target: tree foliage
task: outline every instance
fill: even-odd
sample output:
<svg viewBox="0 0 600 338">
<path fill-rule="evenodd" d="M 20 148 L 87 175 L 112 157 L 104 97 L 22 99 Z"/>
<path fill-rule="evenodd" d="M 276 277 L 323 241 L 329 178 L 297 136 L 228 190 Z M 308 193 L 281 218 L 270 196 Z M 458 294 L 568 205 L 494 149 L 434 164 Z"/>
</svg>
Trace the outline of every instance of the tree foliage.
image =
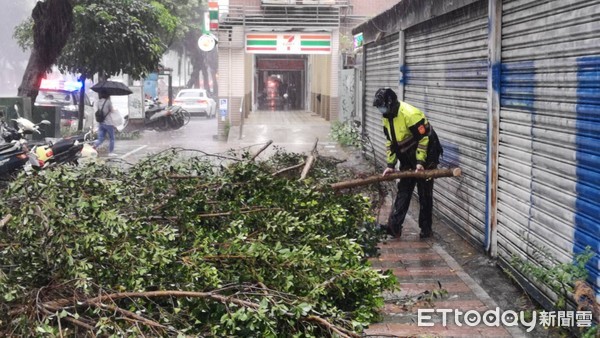
<svg viewBox="0 0 600 338">
<path fill-rule="evenodd" d="M 12 183 L 0 204 L 0 308 L 0 334 L 28 336 L 43 333 L 58 335 L 113 334 L 162 336 L 166 335 L 199 336 L 291 337 L 356 336 L 365 326 L 379 318 L 378 309 L 384 304 L 380 293 L 396 284 L 393 275 L 372 270 L 366 258 L 375 253 L 380 234 L 375 230 L 370 199 L 360 194 L 337 194 L 323 186 L 339 178 L 331 161 L 321 159 L 306 182 L 274 175 L 280 168 L 301 162 L 299 155 L 279 152 L 267 161 L 257 163 L 246 153 L 243 160 L 218 164 L 203 156 L 191 156 L 171 150 L 152 156 L 128 169 L 100 163 L 80 168 L 58 167 L 38 175 L 23 176 Z"/>
<path fill-rule="evenodd" d="M 108 76 L 125 73 L 135 78 L 139 78 L 151 72 L 156 70 L 166 47 L 160 37 L 174 31 L 179 22 L 163 5 L 155 1 L 151 2 L 139 0 L 78 0 L 73 12 L 75 20 L 75 30 L 57 61 L 58 68 L 64 71 L 80 74 L 84 74 L 88 77 L 97 73 Z"/>
<path fill-rule="evenodd" d="M 24 76 L 19 95 L 28 97 L 35 100 L 41 79 L 52 65 L 57 65 L 60 70 L 77 74 L 81 74 L 82 80 L 96 74 L 107 76 L 125 73 L 135 78 L 140 78 L 158 68 L 160 60 L 167 47 L 163 40 L 166 36 L 172 36 L 181 23 L 164 5 L 157 1 L 131 0 L 49 0 L 38 3 L 32 14 L 33 23 L 27 21 L 15 29 L 15 35 L 23 49 L 32 46 L 32 56 Z M 27 27 L 33 27 L 33 34 L 28 34 Z M 83 99 L 80 108 L 80 116 L 83 115 Z"/>
</svg>

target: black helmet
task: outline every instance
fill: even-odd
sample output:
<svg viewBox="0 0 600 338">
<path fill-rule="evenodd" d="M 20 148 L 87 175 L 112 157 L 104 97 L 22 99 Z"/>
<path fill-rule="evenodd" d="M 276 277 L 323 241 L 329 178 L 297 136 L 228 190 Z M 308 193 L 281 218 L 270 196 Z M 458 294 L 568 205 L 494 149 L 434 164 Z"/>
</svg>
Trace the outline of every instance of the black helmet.
<svg viewBox="0 0 600 338">
<path fill-rule="evenodd" d="M 379 88 L 375 94 L 373 102 L 373 106 L 378 107 L 382 107 L 384 106 L 390 108 L 393 104 L 397 102 L 397 96 L 395 92 L 391 89 L 389 88 Z"/>
</svg>

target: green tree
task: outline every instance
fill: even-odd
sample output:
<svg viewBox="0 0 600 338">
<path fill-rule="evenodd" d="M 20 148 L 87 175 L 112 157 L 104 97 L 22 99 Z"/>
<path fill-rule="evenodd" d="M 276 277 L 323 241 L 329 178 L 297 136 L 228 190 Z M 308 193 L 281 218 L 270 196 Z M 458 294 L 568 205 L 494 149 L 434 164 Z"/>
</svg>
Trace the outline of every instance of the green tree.
<svg viewBox="0 0 600 338">
<path fill-rule="evenodd" d="M 27 30 L 19 29 L 15 33 L 22 46 L 30 45 L 33 39 L 32 56 L 19 91 L 20 96 L 29 96 L 34 101 L 38 91 L 40 81 L 44 74 L 55 63 L 60 70 L 80 74 L 82 82 L 97 73 L 103 78 L 107 76 L 125 73 L 135 78 L 139 78 L 157 69 L 160 59 L 167 47 L 163 40 L 173 35 L 180 22 L 163 4 L 157 1 L 128 0 L 48 0 L 37 4 L 32 14 L 33 26 L 33 35 L 27 35 Z M 83 102 L 81 98 L 79 109 L 79 130 L 83 127 Z M 49 43 L 46 39 L 53 41 L 58 40 L 62 43 Z M 60 30 L 56 27 L 65 27 Z M 81 93 L 83 99 L 84 89 Z"/>
<path fill-rule="evenodd" d="M 161 3 L 154 1 L 149 2 L 140 0 L 79 0 L 74 7 L 74 14 L 75 30 L 57 61 L 60 70 L 73 73 L 80 74 L 81 82 L 85 84 L 85 79 L 97 74 L 102 78 L 121 73 L 125 73 L 135 78 L 139 78 L 157 69 L 160 59 L 167 47 L 161 38 L 170 35 L 180 23 Z M 83 100 L 84 90 L 81 90 L 79 104 L 79 131 L 83 126 Z"/>
<path fill-rule="evenodd" d="M 200 76 L 202 76 L 205 89 L 210 90 L 208 86 L 210 76 L 213 82 L 214 89 L 217 89 L 217 80 L 216 73 L 218 69 L 217 54 L 216 47 L 213 51 L 207 52 L 201 51 L 198 47 L 197 41 L 203 33 L 204 18 L 204 14 L 207 10 L 207 0 L 160 0 L 166 7 L 171 9 L 173 14 L 181 19 L 181 24 L 178 28 L 173 40 L 169 45 L 170 49 L 188 58 L 192 66 L 192 71 L 191 76 L 185 86 L 189 88 L 195 87 L 200 88 Z"/>
</svg>

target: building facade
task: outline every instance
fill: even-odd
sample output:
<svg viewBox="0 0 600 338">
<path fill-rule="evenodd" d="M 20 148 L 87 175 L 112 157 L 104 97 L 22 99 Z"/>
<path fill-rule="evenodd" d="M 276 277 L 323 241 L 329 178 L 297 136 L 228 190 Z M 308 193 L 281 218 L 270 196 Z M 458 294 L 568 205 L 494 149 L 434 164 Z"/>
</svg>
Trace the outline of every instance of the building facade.
<svg viewBox="0 0 600 338">
<path fill-rule="evenodd" d="M 312 111 L 327 120 L 338 120 L 340 108 L 339 88 L 340 76 L 343 61 L 341 54 L 352 49 L 351 28 L 367 18 L 390 7 L 394 2 L 379 0 L 370 1 L 370 6 L 365 6 L 365 1 L 351 0 L 231 0 L 226 4 L 220 3 L 218 38 L 219 72 L 219 101 L 227 108 L 220 110 L 220 134 L 227 124 L 235 126 L 243 124 L 243 120 L 253 111 L 291 109 Z"/>
<path fill-rule="evenodd" d="M 384 155 L 381 115 L 369 104 L 377 88 L 386 86 L 396 89 L 400 98 L 424 110 L 444 147 L 443 166 L 462 167 L 463 177 L 435 181 L 435 211 L 464 236 L 493 256 L 518 279 L 537 300 L 550 307 L 558 294 L 530 276 L 515 262 L 526 262 L 542 268 L 558 263 L 571 263 L 575 256 L 590 247 L 594 255 L 587 265 L 588 281 L 595 289 L 598 298 L 600 287 L 599 241 L 600 237 L 600 84 L 600 22 L 594 17 L 600 10 L 600 1 L 579 0 L 547 1 L 523 0 L 477 0 L 427 1 L 403 0 L 388 10 L 354 28 L 353 34 L 363 34 L 364 42 L 358 87 L 365 102 L 360 109 L 364 130 L 378 147 L 374 156 L 382 163 Z"/>
</svg>

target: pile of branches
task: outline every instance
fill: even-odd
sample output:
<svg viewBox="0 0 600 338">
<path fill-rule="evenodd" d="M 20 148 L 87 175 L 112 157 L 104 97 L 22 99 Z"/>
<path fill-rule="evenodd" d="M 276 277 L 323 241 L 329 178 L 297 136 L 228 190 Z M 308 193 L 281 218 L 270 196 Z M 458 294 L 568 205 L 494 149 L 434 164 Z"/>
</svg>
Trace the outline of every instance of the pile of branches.
<svg viewBox="0 0 600 338">
<path fill-rule="evenodd" d="M 217 163 L 213 158 L 170 150 L 149 157 L 127 169 L 110 164 L 94 163 L 78 168 L 59 166 L 32 176 L 21 176 L 11 183 L 0 204 L 0 336 L 30 336 L 48 334 L 56 336 L 118 335 L 133 336 L 358 337 L 367 325 L 380 319 L 379 309 L 383 304 L 382 291 L 394 289 L 396 282 L 391 273 L 372 269 L 366 259 L 375 253 L 381 234 L 375 226 L 372 200 L 361 193 L 338 193 L 330 189 L 328 184 L 345 178 L 335 168 L 335 161 L 319 157 L 303 180 L 298 178 L 306 160 L 302 155 L 279 152 L 261 162 L 248 153 L 234 154 Z"/>
</svg>

